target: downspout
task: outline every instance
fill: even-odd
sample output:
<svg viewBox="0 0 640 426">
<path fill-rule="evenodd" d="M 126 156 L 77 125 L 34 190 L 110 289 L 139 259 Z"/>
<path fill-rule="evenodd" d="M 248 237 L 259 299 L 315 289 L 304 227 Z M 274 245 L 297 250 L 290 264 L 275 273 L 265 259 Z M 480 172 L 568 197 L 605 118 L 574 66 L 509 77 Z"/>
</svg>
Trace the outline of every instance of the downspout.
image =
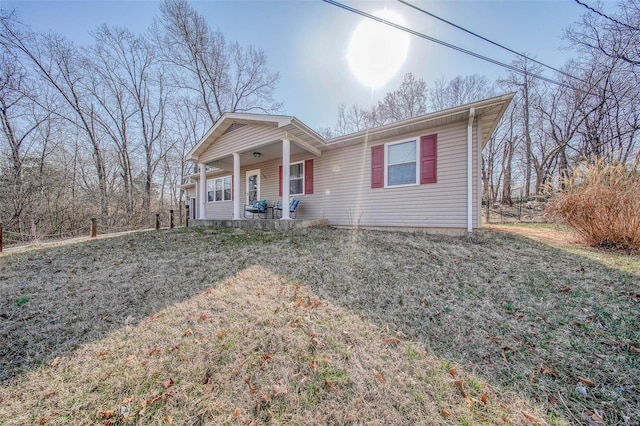
<svg viewBox="0 0 640 426">
<path fill-rule="evenodd" d="M 472 132 L 475 115 L 475 110 L 473 106 L 469 110 L 469 118 L 467 130 L 467 229 L 468 233 L 472 233 L 473 229 L 473 171 L 472 162 L 473 132 Z"/>
</svg>

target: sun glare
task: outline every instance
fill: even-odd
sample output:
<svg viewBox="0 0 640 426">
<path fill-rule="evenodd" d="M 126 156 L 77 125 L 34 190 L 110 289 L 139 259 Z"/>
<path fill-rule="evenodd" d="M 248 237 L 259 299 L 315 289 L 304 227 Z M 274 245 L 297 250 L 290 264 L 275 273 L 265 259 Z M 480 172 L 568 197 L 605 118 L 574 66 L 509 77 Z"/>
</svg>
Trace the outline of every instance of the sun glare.
<svg viewBox="0 0 640 426">
<path fill-rule="evenodd" d="M 361 83 L 373 89 L 381 86 L 388 82 L 399 70 L 407 56 L 409 44 L 409 34 L 379 22 L 365 18 L 354 31 L 349 45 L 348 54 L 349 65 L 352 72 Z M 374 15 L 391 22 L 404 26 L 405 24 L 401 16 L 396 13 L 386 10 L 374 13 Z"/>
</svg>

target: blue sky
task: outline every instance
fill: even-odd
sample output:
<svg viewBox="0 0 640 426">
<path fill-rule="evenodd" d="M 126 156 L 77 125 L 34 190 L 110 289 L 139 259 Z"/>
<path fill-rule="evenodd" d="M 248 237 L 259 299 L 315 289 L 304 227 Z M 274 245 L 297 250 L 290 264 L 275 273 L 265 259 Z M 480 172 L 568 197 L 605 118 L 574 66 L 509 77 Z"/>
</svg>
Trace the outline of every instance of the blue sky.
<svg viewBox="0 0 640 426">
<path fill-rule="evenodd" d="M 271 69 L 281 73 L 281 81 L 275 97 L 284 103 L 283 113 L 294 115 L 315 129 L 335 125 L 338 103 L 368 105 L 380 99 L 385 93 L 398 87 L 405 73 L 410 72 L 430 84 L 442 76 L 452 78 L 459 74 L 482 74 L 494 80 L 507 74 L 502 68 L 411 36 L 407 59 L 396 76 L 385 85 L 373 91 L 360 83 L 350 72 L 346 56 L 351 34 L 363 18 L 318 0 L 299 1 L 193 1 L 194 7 L 207 19 L 211 27 L 220 30 L 228 40 L 235 40 L 244 45 L 251 44 L 265 51 Z M 518 51 L 524 52 L 554 67 L 560 67 L 574 55 L 561 38 L 566 28 L 578 20 L 585 9 L 571 0 L 546 0 L 542 1 L 496 0 L 467 1 L 463 0 L 430 1 L 410 0 L 416 5 Z M 63 34 L 81 45 L 91 43 L 90 31 L 102 23 L 126 27 L 135 32 L 144 32 L 158 13 L 158 1 L 54 1 L 0 0 L 0 7 L 7 9 L 15 9 L 24 23 L 43 31 L 52 30 Z M 514 55 L 475 39 L 395 1 L 344 1 L 349 5 L 371 13 L 386 8 L 401 14 L 408 27 L 507 63 L 514 59 Z"/>
</svg>

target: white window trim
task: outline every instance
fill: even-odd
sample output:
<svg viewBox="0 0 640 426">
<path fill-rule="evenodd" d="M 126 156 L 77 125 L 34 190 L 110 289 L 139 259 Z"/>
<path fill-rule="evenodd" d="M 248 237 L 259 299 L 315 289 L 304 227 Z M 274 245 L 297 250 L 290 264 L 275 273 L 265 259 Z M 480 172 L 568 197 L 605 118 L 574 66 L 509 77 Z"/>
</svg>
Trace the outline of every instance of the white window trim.
<svg viewBox="0 0 640 426">
<path fill-rule="evenodd" d="M 206 200 L 207 204 L 216 203 L 231 202 L 233 197 L 233 180 L 232 175 L 227 175 L 223 176 L 212 178 L 206 180 Z M 215 180 L 221 180 L 222 182 L 223 199 L 224 197 L 224 178 L 228 178 L 231 180 L 232 184 L 231 190 L 232 192 L 231 198 L 228 200 L 215 200 L 210 201 L 208 196 L 209 192 L 208 186 L 209 182 L 214 181 L 214 188 L 213 190 L 215 199 Z"/>
<path fill-rule="evenodd" d="M 416 138 L 411 138 L 398 141 L 388 142 L 384 144 L 384 188 L 397 188 L 415 186 L 420 186 L 420 169 L 419 164 L 420 158 L 420 148 L 419 137 Z M 389 166 L 388 159 L 389 158 L 388 151 L 388 147 L 399 144 L 405 143 L 407 142 L 415 142 L 416 146 L 416 181 L 415 183 L 396 185 L 388 185 L 388 167 Z M 404 164 L 410 164 L 408 163 L 401 163 Z"/>
<path fill-rule="evenodd" d="M 301 193 L 297 193 L 295 194 L 290 192 L 290 196 L 294 196 L 305 195 L 305 161 L 303 160 L 299 161 L 290 163 L 290 167 L 298 164 L 302 164 L 302 179 L 301 177 L 302 183 L 302 191 Z M 289 180 L 291 181 L 291 174 Z M 290 185 L 290 181 L 288 184 Z"/>
</svg>

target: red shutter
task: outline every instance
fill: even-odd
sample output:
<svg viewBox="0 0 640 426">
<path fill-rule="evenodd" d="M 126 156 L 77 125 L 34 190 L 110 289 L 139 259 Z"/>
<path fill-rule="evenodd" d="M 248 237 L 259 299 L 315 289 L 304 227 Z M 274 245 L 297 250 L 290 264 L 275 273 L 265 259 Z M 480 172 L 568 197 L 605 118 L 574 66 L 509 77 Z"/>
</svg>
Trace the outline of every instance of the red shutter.
<svg viewBox="0 0 640 426">
<path fill-rule="evenodd" d="M 380 188 L 384 187 L 384 145 L 380 145 L 372 147 L 371 152 L 371 188 Z"/>
<path fill-rule="evenodd" d="M 279 167 L 279 196 L 282 196 L 283 194 L 282 184 L 283 172 L 283 167 L 281 164 Z"/>
<path fill-rule="evenodd" d="M 305 188 L 304 190 L 305 194 L 313 194 L 313 186 L 314 188 L 313 179 L 313 159 L 305 160 L 304 167 Z"/>
<path fill-rule="evenodd" d="M 437 183 L 437 134 L 422 136 L 420 139 L 420 151 L 421 155 L 420 166 L 420 177 L 421 175 L 420 183 L 422 184 Z"/>
</svg>

